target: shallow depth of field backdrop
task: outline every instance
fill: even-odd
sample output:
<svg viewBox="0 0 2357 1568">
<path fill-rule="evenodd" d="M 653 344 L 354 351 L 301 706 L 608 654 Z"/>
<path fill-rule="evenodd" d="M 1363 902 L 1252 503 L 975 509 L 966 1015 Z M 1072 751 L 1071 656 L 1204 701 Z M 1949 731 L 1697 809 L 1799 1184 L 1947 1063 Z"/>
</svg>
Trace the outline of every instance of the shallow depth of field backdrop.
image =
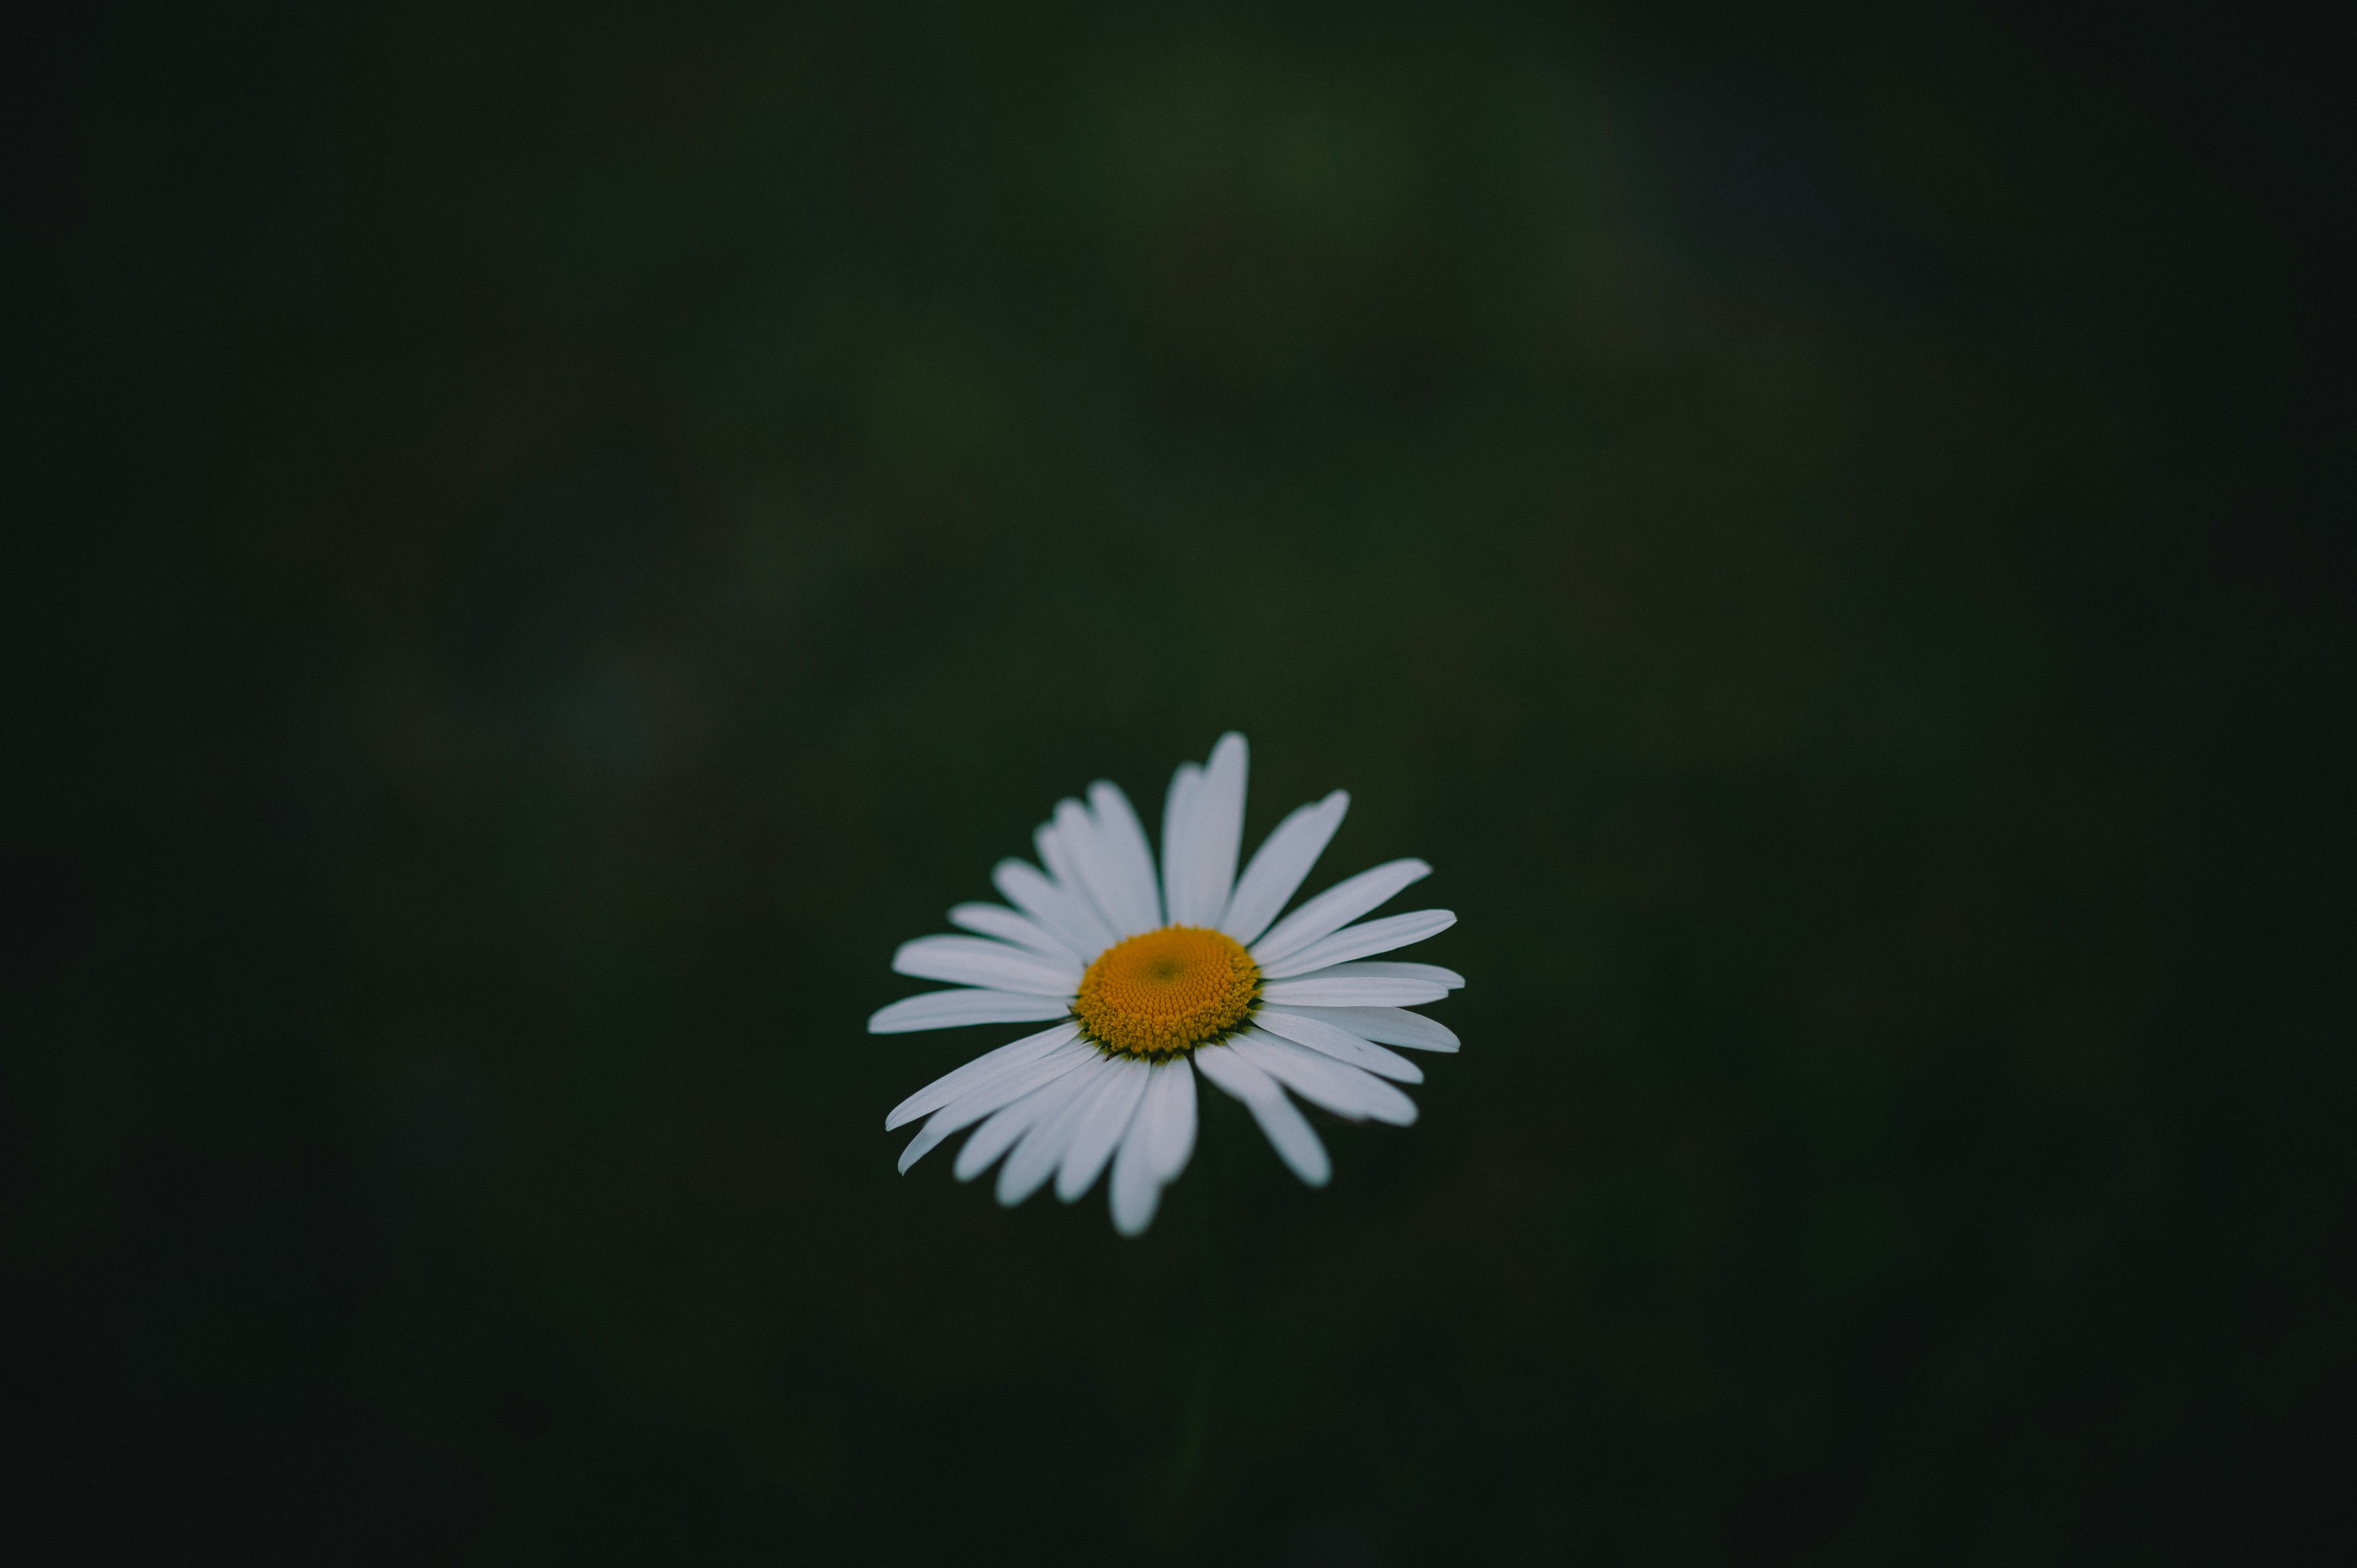
<svg viewBox="0 0 2357 1568">
<path fill-rule="evenodd" d="M 41 1561 L 957 1562 L 1897 1563 L 2267 1559 L 2343 1474 L 2294 1435 L 2351 1398 L 2348 1299 L 2325 1262 L 2348 1236 L 2347 1044 L 2310 987 L 2346 954 L 2323 757 L 2351 646 L 2324 497 L 2304 113 L 2222 14 L 2083 32 L 1953 5 L 1900 20 L 1670 21 L 1652 8 L 408 6 L 88 16 L 56 36 L 21 149 L 33 307 L 12 341 L 11 469 L 52 574 L 8 628 L 25 799 L 11 814 L 7 1197 L 11 1531 Z M 1248 838 L 1334 786 L 1356 803 L 1313 884 L 1411 853 L 1460 926 L 1417 953 L 1467 973 L 1410 1131 L 1320 1124 L 1337 1175 L 1308 1192 L 1224 1099 L 1149 1237 L 1116 1240 L 1099 1192 L 1006 1213 L 936 1156 L 901 1178 L 886 1109 L 1011 1028 L 871 1039 L 895 943 L 938 929 L 1062 795 L 1110 776 L 1157 822 L 1169 769 L 1232 725 L 1254 743 Z"/>
</svg>

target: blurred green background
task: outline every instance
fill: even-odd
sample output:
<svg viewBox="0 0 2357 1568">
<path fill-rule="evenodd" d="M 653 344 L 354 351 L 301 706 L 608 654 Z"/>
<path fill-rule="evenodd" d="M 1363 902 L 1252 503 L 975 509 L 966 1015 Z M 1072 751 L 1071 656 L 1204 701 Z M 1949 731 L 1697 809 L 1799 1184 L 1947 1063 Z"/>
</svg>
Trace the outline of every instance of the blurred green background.
<svg viewBox="0 0 2357 1568">
<path fill-rule="evenodd" d="M 9 814 L 8 1275 L 33 1326 L 9 1358 L 19 1561 L 152 1561 L 217 1544 L 265 1560 L 1841 1563 L 2282 1560 L 2340 1469 L 2302 1431 L 2350 1404 L 2348 1064 L 2340 780 L 2325 761 L 2351 667 L 2338 473 L 2316 345 L 2318 170 L 2297 93 L 2236 100 L 2276 62 L 2220 12 L 2088 27 L 1964 6 L 1761 18 L 1647 7 L 500 6 L 91 12 L 44 39 L 42 93 L 17 104 L 27 304 L 10 360 L 17 518 L 42 539 L 10 630 L 20 806 Z M 1223 1099 L 1147 1239 L 1115 1239 L 1102 1197 L 1005 1212 L 934 1158 L 900 1178 L 885 1110 L 1012 1028 L 871 1039 L 895 943 L 935 929 L 1062 795 L 1110 776 L 1155 820 L 1170 768 L 1233 725 L 1254 745 L 1247 838 L 1334 786 L 1356 804 L 1313 885 L 1411 853 L 1461 924 L 1420 953 L 1469 975 L 1407 1132 L 1320 1122 L 1337 1177 L 1308 1192 Z"/>
</svg>

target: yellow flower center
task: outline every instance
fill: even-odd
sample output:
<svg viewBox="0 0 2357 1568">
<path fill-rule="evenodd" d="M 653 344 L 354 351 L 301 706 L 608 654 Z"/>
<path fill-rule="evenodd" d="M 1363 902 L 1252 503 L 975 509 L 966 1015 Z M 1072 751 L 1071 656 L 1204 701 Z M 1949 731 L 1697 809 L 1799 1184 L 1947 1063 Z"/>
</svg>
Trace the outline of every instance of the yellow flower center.
<svg viewBox="0 0 2357 1568">
<path fill-rule="evenodd" d="M 1146 1058 L 1164 1058 L 1219 1040 L 1237 1030 L 1248 1018 L 1257 1000 L 1260 972 L 1243 947 L 1217 929 L 1173 925 L 1126 939 L 1105 950 L 1087 968 L 1073 1009 L 1085 1035 L 1107 1051 Z"/>
</svg>

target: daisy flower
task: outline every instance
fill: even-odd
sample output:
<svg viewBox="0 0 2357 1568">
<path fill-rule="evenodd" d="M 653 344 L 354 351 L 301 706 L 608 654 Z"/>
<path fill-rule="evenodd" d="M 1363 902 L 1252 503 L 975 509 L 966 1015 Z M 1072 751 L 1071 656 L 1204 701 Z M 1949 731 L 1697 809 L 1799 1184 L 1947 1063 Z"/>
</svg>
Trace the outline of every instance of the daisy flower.
<svg viewBox="0 0 2357 1568">
<path fill-rule="evenodd" d="M 1330 1172 L 1324 1145 L 1286 1091 L 1347 1119 L 1410 1124 L 1417 1108 L 1394 1084 L 1421 1082 L 1421 1069 L 1388 1046 L 1454 1053 L 1460 1043 L 1448 1028 L 1407 1008 L 1442 999 L 1464 979 L 1433 964 L 1369 960 L 1437 934 L 1456 921 L 1449 910 L 1426 910 L 1361 920 L 1431 870 L 1422 859 L 1400 859 L 1351 876 L 1278 918 L 1342 821 L 1350 798 L 1340 789 L 1285 817 L 1238 875 L 1247 766 L 1245 738 L 1230 732 L 1204 765 L 1181 763 L 1165 798 L 1160 875 L 1146 833 L 1125 792 L 1108 780 L 1091 785 L 1086 801 L 1066 798 L 1033 836 L 1039 861 L 1002 860 L 992 877 L 1006 904 L 961 903 L 948 918 L 969 934 L 918 938 L 896 951 L 895 972 L 957 985 L 893 1002 L 869 1019 L 871 1034 L 1030 1021 L 1049 1026 L 970 1061 L 901 1102 L 886 1120 L 888 1131 L 929 1117 L 899 1162 L 902 1172 L 953 1133 L 974 1127 L 953 1164 L 957 1178 L 968 1181 L 1003 1158 L 996 1188 L 1001 1204 L 1017 1205 L 1051 1179 L 1063 1201 L 1077 1200 L 1111 1164 L 1110 1205 L 1116 1230 L 1139 1235 L 1194 1149 L 1198 1075 L 1246 1106 L 1282 1160 L 1309 1186 L 1323 1186 Z"/>
</svg>

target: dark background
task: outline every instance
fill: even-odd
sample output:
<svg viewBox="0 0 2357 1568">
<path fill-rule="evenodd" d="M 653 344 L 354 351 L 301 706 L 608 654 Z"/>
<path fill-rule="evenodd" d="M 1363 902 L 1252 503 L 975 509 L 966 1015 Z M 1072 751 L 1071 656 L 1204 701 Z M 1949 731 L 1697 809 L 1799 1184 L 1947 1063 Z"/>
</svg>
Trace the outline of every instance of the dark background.
<svg viewBox="0 0 2357 1568">
<path fill-rule="evenodd" d="M 572 6 L 95 9 L 13 25 L 8 668 L 5 1530 L 17 1561 L 1001 1561 L 1798 1563 L 2287 1562 L 2330 1554 L 2352 1393 L 2346 778 L 2327 765 L 2351 693 L 2345 427 L 2330 423 L 2326 239 L 2346 166 L 2303 65 L 2350 45 L 2220 7 L 1745 14 L 1606 7 Z M 1462 922 L 1428 951 L 1470 976 L 1408 1132 L 1321 1122 L 1338 1175 L 1307 1192 L 1224 1100 L 1148 1238 L 1115 1239 L 1101 1195 L 1006 1213 L 933 1159 L 899 1178 L 884 1110 L 1008 1029 L 871 1039 L 895 942 L 939 928 L 1060 795 L 1110 775 L 1155 818 L 1171 766 L 1234 725 L 1255 746 L 1248 834 L 1338 784 L 1354 813 L 1312 885 L 1409 853 Z"/>
</svg>

